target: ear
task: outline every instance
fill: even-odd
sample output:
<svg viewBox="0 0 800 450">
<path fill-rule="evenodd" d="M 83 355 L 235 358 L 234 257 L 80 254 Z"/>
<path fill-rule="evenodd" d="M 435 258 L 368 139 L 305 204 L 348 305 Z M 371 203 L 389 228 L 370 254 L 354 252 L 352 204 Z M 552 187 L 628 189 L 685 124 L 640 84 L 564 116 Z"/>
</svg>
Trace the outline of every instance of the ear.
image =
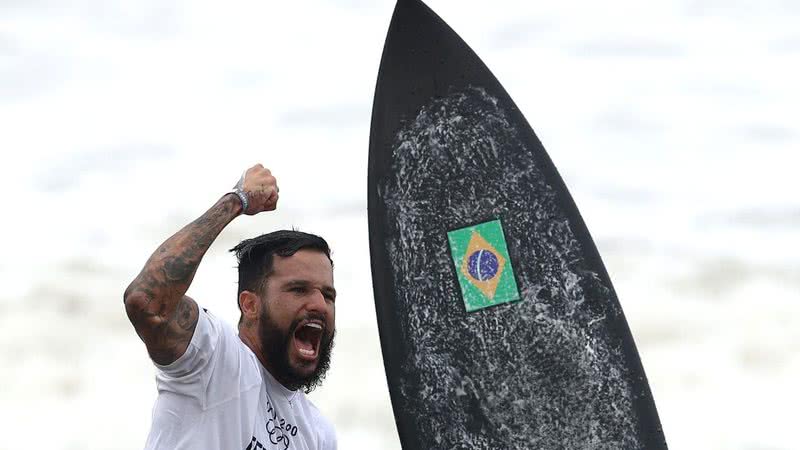
<svg viewBox="0 0 800 450">
<path fill-rule="evenodd" d="M 240 293 L 239 298 L 239 305 L 241 309 L 243 319 L 245 323 L 251 323 L 257 320 L 260 314 L 261 304 L 261 300 L 258 295 L 250 291 L 245 290 Z"/>
</svg>

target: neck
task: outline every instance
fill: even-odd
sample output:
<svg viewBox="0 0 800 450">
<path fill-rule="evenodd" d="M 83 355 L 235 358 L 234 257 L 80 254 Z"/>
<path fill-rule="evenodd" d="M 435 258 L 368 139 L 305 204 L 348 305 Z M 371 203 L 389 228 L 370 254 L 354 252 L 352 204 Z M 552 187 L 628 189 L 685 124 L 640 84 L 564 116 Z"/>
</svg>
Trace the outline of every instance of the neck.
<svg viewBox="0 0 800 450">
<path fill-rule="evenodd" d="M 242 341 L 256 356 L 262 365 L 263 366 L 272 373 L 268 363 L 264 355 L 263 348 L 258 338 L 257 338 L 255 330 L 251 328 L 239 327 L 239 336 Z"/>
<path fill-rule="evenodd" d="M 244 327 L 239 326 L 239 336 L 242 341 L 255 355 L 263 367 L 271 374 L 273 378 L 286 388 L 292 390 L 287 385 L 287 383 L 278 376 L 270 363 L 264 355 L 263 347 L 260 341 L 257 337 L 257 333 L 254 328 Z"/>
</svg>

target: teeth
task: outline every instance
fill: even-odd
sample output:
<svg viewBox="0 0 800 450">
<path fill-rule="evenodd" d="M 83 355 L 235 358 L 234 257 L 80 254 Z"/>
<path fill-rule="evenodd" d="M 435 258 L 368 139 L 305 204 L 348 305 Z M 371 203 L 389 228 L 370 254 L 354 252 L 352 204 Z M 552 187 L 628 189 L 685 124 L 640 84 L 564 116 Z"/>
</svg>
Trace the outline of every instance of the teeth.
<svg viewBox="0 0 800 450">
<path fill-rule="evenodd" d="M 312 356 L 314 355 L 314 351 L 312 350 L 303 349 L 299 349 L 299 351 L 300 353 L 308 356 Z"/>
<path fill-rule="evenodd" d="M 309 323 L 304 326 L 306 326 L 314 328 L 321 330 L 322 328 L 322 326 L 320 324 L 316 323 Z"/>
</svg>

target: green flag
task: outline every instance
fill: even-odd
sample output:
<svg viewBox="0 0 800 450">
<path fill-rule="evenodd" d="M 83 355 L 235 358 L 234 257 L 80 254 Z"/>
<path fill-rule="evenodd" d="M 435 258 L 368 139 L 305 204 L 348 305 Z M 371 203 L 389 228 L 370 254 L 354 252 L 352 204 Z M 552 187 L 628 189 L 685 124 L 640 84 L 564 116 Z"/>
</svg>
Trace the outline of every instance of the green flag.
<svg viewBox="0 0 800 450">
<path fill-rule="evenodd" d="M 470 312 L 482 309 L 487 307 L 520 299 L 501 223 L 498 219 L 480 224 L 448 232 L 450 247 L 466 310 Z"/>
</svg>

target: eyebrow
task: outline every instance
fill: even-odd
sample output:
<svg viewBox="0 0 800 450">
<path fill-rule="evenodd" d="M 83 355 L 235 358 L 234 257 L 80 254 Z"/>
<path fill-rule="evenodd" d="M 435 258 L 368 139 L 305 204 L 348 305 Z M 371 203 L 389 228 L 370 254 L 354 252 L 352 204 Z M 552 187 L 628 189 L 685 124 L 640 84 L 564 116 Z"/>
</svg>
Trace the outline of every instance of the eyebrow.
<svg viewBox="0 0 800 450">
<path fill-rule="evenodd" d="M 292 280 L 285 283 L 284 287 L 288 289 L 295 287 L 303 287 L 307 288 L 311 286 L 310 282 L 306 280 Z M 321 286 L 320 290 L 324 295 L 332 296 L 335 300 L 337 294 L 336 290 L 331 286 Z"/>
</svg>

